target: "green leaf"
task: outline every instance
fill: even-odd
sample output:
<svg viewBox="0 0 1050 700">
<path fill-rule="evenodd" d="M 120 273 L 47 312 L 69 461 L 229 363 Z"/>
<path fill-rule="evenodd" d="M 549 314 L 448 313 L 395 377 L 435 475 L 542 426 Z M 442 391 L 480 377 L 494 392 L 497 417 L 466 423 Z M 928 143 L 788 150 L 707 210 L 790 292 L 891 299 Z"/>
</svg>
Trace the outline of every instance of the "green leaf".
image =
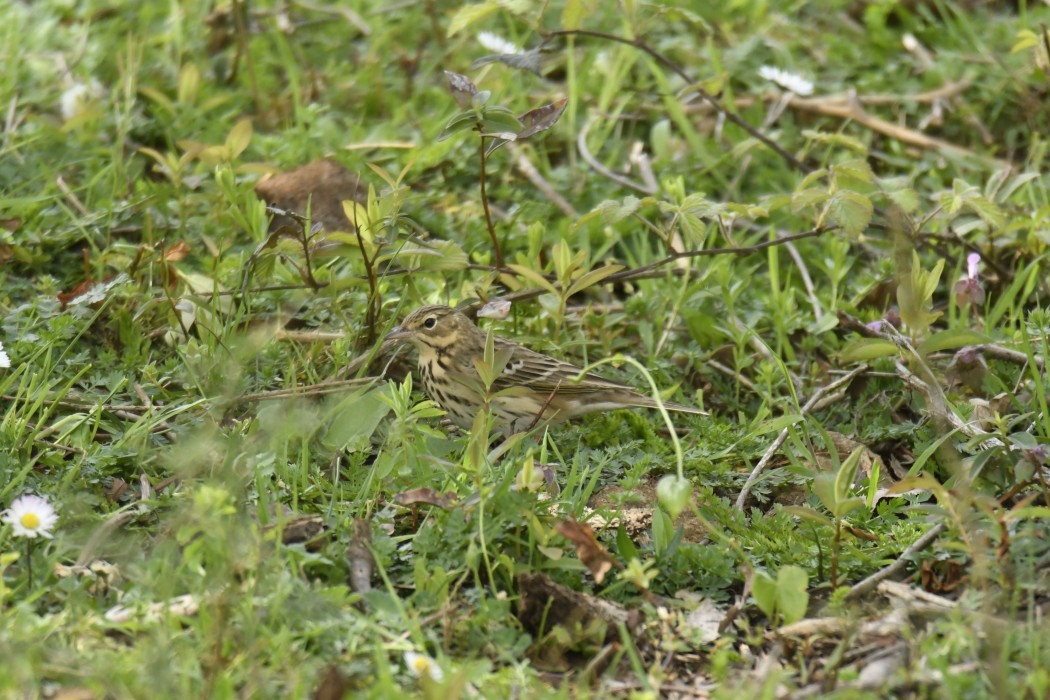
<svg viewBox="0 0 1050 700">
<path fill-rule="evenodd" d="M 917 351 L 924 356 L 936 352 L 973 345 L 991 343 L 992 339 L 985 335 L 971 329 L 963 328 L 956 328 L 935 333 L 925 340 L 917 347 Z"/>
<path fill-rule="evenodd" d="M 458 114 L 453 117 L 438 136 L 435 142 L 441 142 L 447 139 L 454 134 L 460 131 L 473 128 L 477 121 L 477 116 L 475 112 L 471 111 L 466 111 Z"/>
<path fill-rule="evenodd" d="M 639 558 L 637 549 L 627 532 L 623 524 L 620 524 L 617 530 L 617 549 L 621 559 L 629 561 L 629 560 Z"/>
<path fill-rule="evenodd" d="M 783 618 L 783 624 L 791 624 L 800 620 L 804 617 L 808 606 L 808 575 L 800 566 L 789 565 L 780 569 L 777 576 L 776 589 L 777 606 Z"/>
<path fill-rule="evenodd" d="M 517 264 L 507 264 L 506 266 L 520 276 L 531 282 L 536 286 L 542 287 L 554 294 L 558 293 L 556 288 L 552 283 L 537 272 L 527 267 Z"/>
<path fill-rule="evenodd" d="M 850 492 L 853 486 L 859 466 L 861 456 L 867 451 L 866 447 L 862 445 L 854 449 L 847 459 L 842 463 L 837 471 L 835 483 L 835 498 L 837 504 L 847 500 L 850 496 Z M 835 513 L 838 517 L 843 514 Z"/>
<path fill-rule="evenodd" d="M 967 199 L 964 206 L 975 214 L 995 229 L 1004 228 L 1006 221 L 1005 216 L 1001 209 L 993 202 L 982 196 L 974 196 Z"/>
<path fill-rule="evenodd" d="M 866 155 L 868 153 L 868 149 L 866 145 L 858 139 L 853 137 L 838 133 L 825 133 L 814 130 L 803 130 L 801 135 L 810 140 L 835 146 L 841 146 L 853 151 Z"/>
<path fill-rule="evenodd" d="M 833 196 L 829 206 L 833 220 L 845 231 L 852 236 L 858 236 L 866 229 L 871 220 L 874 209 L 871 200 L 867 197 L 851 190 L 840 190 Z"/>
<path fill-rule="evenodd" d="M 812 188 L 796 191 L 791 198 L 791 211 L 796 214 L 807 207 L 822 204 L 830 198 L 829 194 L 825 189 Z"/>
<path fill-rule="evenodd" d="M 588 271 L 574 281 L 565 294 L 566 297 L 570 297 L 600 282 L 609 276 L 625 268 L 618 264 L 606 264 L 608 265 Z"/>
<path fill-rule="evenodd" d="M 862 338 L 851 342 L 842 349 L 838 356 L 841 363 L 863 362 L 896 354 L 898 350 L 897 345 L 891 341 L 877 338 Z"/>
<path fill-rule="evenodd" d="M 870 183 L 874 181 L 874 176 L 870 166 L 866 160 L 862 159 L 855 159 L 842 162 L 831 167 L 831 172 L 836 189 L 842 188 L 842 184 L 839 178 L 845 178 L 866 183 Z"/>
<path fill-rule="evenodd" d="M 887 196 L 892 202 L 896 204 L 906 213 L 912 213 L 916 211 L 919 205 L 919 196 L 915 190 L 907 188 L 888 191 Z"/>
<path fill-rule="evenodd" d="M 453 16 L 449 23 L 447 34 L 448 37 L 452 37 L 457 33 L 477 22 L 499 9 L 499 4 L 492 2 L 480 3 L 482 4 L 465 5 L 460 7 Z"/>
<path fill-rule="evenodd" d="M 757 569 L 752 576 L 752 595 L 757 605 L 768 618 L 772 619 L 776 612 L 777 606 L 777 586 L 776 581 L 765 572 Z"/>
<path fill-rule="evenodd" d="M 370 437 L 374 432 L 385 415 L 391 410 L 390 406 L 378 398 L 375 393 L 371 392 L 367 394 L 352 396 L 342 402 L 329 422 L 323 441 L 328 446 L 334 449 L 343 449 L 357 437 Z"/>
<path fill-rule="evenodd" d="M 235 124 L 228 134 L 224 144 L 228 152 L 227 156 L 228 160 L 234 160 L 248 147 L 253 133 L 252 123 L 250 119 L 242 119 Z"/>
<path fill-rule="evenodd" d="M 834 524 L 832 520 L 817 510 L 809 506 L 803 505 L 799 506 L 781 506 L 782 512 L 815 522 L 821 525 L 832 527 Z"/>
<path fill-rule="evenodd" d="M 596 208 L 605 223 L 610 224 L 614 224 L 626 218 L 638 210 L 642 204 L 642 200 L 633 196 L 627 196 L 622 201 L 610 200 L 606 200 L 600 203 Z"/>
</svg>

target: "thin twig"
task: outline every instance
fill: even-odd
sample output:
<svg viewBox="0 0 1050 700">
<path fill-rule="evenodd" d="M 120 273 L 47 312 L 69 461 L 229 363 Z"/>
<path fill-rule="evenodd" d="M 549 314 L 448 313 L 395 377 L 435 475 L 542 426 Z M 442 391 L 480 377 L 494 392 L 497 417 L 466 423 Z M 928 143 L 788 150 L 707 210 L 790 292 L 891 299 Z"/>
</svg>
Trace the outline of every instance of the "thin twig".
<svg viewBox="0 0 1050 700">
<path fill-rule="evenodd" d="M 642 51 L 673 72 L 683 80 L 688 87 L 689 92 L 697 94 L 714 107 L 725 118 L 771 149 L 787 162 L 800 171 L 808 174 L 814 169 L 798 159 L 774 141 L 762 133 L 737 114 L 728 110 L 713 96 L 698 86 L 697 82 L 678 65 L 639 39 L 632 39 L 608 33 L 578 29 L 576 30 L 562 30 L 549 33 L 545 37 L 562 36 L 581 36 L 606 40 L 624 44 Z"/>
<path fill-rule="evenodd" d="M 547 182 L 517 144 L 509 141 L 507 146 L 514 159 L 517 168 L 541 193 L 568 217 L 574 220 L 579 218 L 579 214 L 568 201 Z"/>
<path fill-rule="evenodd" d="M 938 523 L 907 547 L 893 563 L 876 572 L 853 586 L 845 598 L 854 599 L 869 593 L 882 581 L 895 574 L 906 566 L 910 557 L 931 545 L 940 534 L 946 530 L 946 524 Z"/>
<path fill-rule="evenodd" d="M 614 172 L 602 164 L 590 151 L 587 145 L 587 137 L 590 129 L 596 120 L 592 116 L 581 128 L 577 138 L 577 147 L 583 160 L 593 169 L 607 178 L 624 186 L 649 196 L 653 195 L 658 191 L 645 184 L 639 183 L 624 175 Z"/>
<path fill-rule="evenodd" d="M 784 428 L 767 450 L 750 474 L 735 503 L 736 508 L 743 510 L 745 502 L 752 487 L 780 447 L 787 439 L 789 432 L 789 428 Z M 868 370 L 868 365 L 861 365 L 846 375 L 817 390 L 802 408 L 799 416 L 806 416 L 821 400 L 824 396 L 849 383 L 858 375 Z"/>
</svg>

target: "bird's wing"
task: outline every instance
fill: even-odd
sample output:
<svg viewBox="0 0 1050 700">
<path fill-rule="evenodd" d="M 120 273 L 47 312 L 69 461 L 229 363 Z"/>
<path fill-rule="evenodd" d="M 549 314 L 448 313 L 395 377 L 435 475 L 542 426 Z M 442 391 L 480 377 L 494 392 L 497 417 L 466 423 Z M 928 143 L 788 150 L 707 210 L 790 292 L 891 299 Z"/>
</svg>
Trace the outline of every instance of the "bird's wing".
<svg viewBox="0 0 1050 700">
<path fill-rule="evenodd" d="M 631 389 L 625 385 L 591 374 L 586 374 L 581 381 L 575 381 L 581 371 L 579 367 L 533 351 L 508 341 L 504 341 L 498 344 L 498 349 L 511 348 L 512 354 L 504 370 L 494 382 L 493 390 L 497 391 L 514 387 L 524 387 L 536 392 L 581 393 L 587 393 L 602 389 Z"/>
</svg>

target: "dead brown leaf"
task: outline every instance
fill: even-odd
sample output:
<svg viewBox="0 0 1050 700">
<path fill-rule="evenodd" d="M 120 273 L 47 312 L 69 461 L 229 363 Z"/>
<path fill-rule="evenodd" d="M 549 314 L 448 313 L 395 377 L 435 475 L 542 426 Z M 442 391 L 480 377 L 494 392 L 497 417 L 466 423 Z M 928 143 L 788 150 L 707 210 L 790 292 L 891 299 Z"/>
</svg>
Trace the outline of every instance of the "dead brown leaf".
<svg viewBox="0 0 1050 700">
<path fill-rule="evenodd" d="M 165 249 L 163 256 L 165 260 L 171 262 L 183 260 L 190 251 L 189 245 L 184 241 L 176 244 Z"/>
<path fill-rule="evenodd" d="M 559 522 L 555 527 L 556 531 L 575 545 L 578 557 L 592 574 L 597 583 L 601 583 L 606 573 L 618 564 L 597 540 L 593 530 L 590 526 L 581 523 L 570 517 L 569 519 Z"/>
<path fill-rule="evenodd" d="M 458 500 L 457 495 L 452 492 L 439 493 L 428 487 L 421 487 L 412 489 L 394 495 L 394 501 L 400 505 L 404 506 L 418 504 L 434 505 L 443 509 L 448 510 L 455 506 Z"/>
</svg>

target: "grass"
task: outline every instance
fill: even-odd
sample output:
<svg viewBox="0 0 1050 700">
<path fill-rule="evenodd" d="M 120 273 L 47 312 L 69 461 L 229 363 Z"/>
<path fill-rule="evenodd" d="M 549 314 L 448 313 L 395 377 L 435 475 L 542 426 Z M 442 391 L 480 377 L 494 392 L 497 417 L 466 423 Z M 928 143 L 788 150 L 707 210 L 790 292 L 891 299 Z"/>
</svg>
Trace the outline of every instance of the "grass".
<svg viewBox="0 0 1050 700">
<path fill-rule="evenodd" d="M 26 492 L 46 496 L 60 513 L 53 538 L 27 542 L 0 526 L 0 695 L 7 697 L 549 697 L 778 694 L 1045 697 L 1049 641 L 1039 618 L 1047 596 L 1048 297 L 1045 275 L 1048 236 L 1046 7 L 1034 4 L 800 2 L 778 11 L 767 3 L 475 5 L 389 5 L 73 3 L 41 0 L 1 8 L 0 338 L 13 366 L 0 370 L 0 507 Z M 707 408 L 709 418 L 672 414 L 681 452 L 658 412 L 616 412 L 501 442 L 482 423 L 460 433 L 413 386 L 407 352 L 392 360 L 381 337 L 417 305 L 512 299 L 509 318 L 484 324 L 503 335 L 644 389 L 651 379 L 669 400 Z M 267 210 L 252 190 L 263 174 L 289 170 L 329 156 L 361 180 L 341 197 L 358 231 L 270 235 Z M 477 67 L 483 31 L 535 48 L 542 76 L 495 61 Z M 539 627 L 525 613 L 533 574 L 584 596 L 544 612 Z M 546 128 L 481 157 L 493 134 L 520 129 L 506 118 L 550 105 L 530 118 Z M 758 74 L 768 64 L 814 81 L 813 96 L 791 98 Z M 597 598 L 632 614 L 604 622 L 572 617 Z M 456 104 L 444 71 L 464 74 L 483 94 Z M 860 583 L 904 557 L 891 587 Z M 805 629 L 813 618 L 837 618 L 838 631 Z M 908 548 L 938 524 L 945 529 L 924 548 Z M 891 625 L 881 637 L 864 630 L 873 620 Z"/>
</svg>

